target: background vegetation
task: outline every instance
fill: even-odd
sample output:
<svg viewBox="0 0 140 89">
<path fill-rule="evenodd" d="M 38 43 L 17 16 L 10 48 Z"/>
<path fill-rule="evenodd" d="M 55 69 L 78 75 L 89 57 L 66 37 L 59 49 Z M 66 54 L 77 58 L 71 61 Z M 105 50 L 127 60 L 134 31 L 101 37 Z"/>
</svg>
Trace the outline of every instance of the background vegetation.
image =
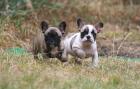
<svg viewBox="0 0 140 89">
<path fill-rule="evenodd" d="M 139 89 L 140 87 L 140 50 L 140 0 L 1 0 L 0 3 L 0 89 L 43 89 L 92 89 Z M 35 61 L 30 53 L 22 55 L 10 54 L 5 50 L 10 48 L 17 47 L 25 48 L 27 51 L 31 51 L 31 45 L 32 39 L 37 32 L 40 28 L 40 22 L 43 20 L 47 20 L 50 25 L 57 26 L 61 20 L 65 20 L 68 24 L 67 31 L 70 32 L 76 31 L 77 27 L 75 23 L 77 17 L 83 18 L 86 22 L 94 24 L 100 21 L 103 21 L 105 25 L 103 30 L 100 34 L 99 32 L 97 40 L 100 59 L 100 67 L 96 69 L 91 69 L 88 65 L 91 60 L 84 60 L 83 65 L 77 65 L 73 63 L 73 58 L 70 57 L 71 61 L 70 61 L 69 65 L 65 66 L 56 59 L 48 60 Z"/>
</svg>

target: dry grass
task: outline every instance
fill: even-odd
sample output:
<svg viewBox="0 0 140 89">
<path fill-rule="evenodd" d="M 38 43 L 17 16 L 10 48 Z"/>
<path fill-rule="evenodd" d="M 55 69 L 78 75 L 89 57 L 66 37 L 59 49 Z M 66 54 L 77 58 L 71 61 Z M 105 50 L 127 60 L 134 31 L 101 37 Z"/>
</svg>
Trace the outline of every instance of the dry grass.
<svg viewBox="0 0 140 89">
<path fill-rule="evenodd" d="M 30 55 L 13 56 L 6 53 L 1 53 L 0 58 L 0 86 L 1 89 L 30 89 L 28 88 L 35 89 L 63 89 L 139 89 L 140 79 L 140 74 L 139 76 L 140 70 L 140 63 L 130 62 L 114 59 L 116 58 L 100 58 L 100 67 L 94 69 L 90 68 L 87 64 L 89 64 L 91 60 L 84 60 L 83 65 L 75 65 L 74 63 L 70 62 L 68 66 L 63 66 L 62 63 L 55 59 L 44 61 L 37 61 L 32 59 L 34 58 Z"/>
</svg>

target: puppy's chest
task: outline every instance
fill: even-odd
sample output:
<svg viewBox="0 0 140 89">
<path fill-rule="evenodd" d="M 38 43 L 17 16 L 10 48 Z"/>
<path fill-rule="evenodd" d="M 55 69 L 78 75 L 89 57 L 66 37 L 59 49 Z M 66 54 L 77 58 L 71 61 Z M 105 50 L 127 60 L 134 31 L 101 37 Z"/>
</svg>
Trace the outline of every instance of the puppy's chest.
<svg viewBox="0 0 140 89">
<path fill-rule="evenodd" d="M 84 53 L 85 51 L 86 57 L 92 56 L 94 52 L 94 50 L 91 46 L 91 48 L 85 49 L 83 48 Z"/>
</svg>

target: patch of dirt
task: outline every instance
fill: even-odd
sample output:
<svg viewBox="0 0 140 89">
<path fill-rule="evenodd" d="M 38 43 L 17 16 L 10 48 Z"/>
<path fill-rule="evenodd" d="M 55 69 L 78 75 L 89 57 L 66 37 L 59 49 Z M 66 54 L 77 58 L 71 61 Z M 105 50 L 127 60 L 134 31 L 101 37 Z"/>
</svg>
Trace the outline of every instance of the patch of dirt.
<svg viewBox="0 0 140 89">
<path fill-rule="evenodd" d="M 100 34 L 100 35 L 97 40 L 99 55 L 104 56 L 121 56 L 133 58 L 140 58 L 140 33 L 139 33 L 140 31 L 138 30 L 136 30 L 133 28 L 132 27 L 130 31 L 126 31 L 123 27 L 115 28 L 116 27 L 115 24 L 113 28 L 113 25 L 108 25 L 104 30 L 104 32 Z M 115 38 L 114 36 L 115 34 Z"/>
<path fill-rule="evenodd" d="M 118 42 L 114 44 L 111 42 L 110 42 L 106 40 L 105 40 L 101 42 L 99 42 L 98 47 L 99 55 L 104 56 L 121 56 L 133 58 L 140 58 L 140 43 L 134 43 L 128 42 L 124 42 L 122 46 L 120 47 L 120 45 L 118 45 L 122 42 Z M 113 49 L 113 44 L 114 46 L 114 47 Z M 120 48 L 119 50 L 119 46 Z"/>
</svg>

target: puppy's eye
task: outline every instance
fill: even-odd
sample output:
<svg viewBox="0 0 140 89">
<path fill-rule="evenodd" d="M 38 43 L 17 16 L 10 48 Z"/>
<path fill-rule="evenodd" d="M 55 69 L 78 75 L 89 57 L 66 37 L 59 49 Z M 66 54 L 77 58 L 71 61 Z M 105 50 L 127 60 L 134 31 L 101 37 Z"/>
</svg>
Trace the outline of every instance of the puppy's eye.
<svg viewBox="0 0 140 89">
<path fill-rule="evenodd" d="M 91 33 L 94 35 L 96 35 L 96 34 L 93 29 Z"/>
<path fill-rule="evenodd" d="M 85 34 L 88 34 L 88 29 L 87 27 L 84 31 Z"/>
</svg>

